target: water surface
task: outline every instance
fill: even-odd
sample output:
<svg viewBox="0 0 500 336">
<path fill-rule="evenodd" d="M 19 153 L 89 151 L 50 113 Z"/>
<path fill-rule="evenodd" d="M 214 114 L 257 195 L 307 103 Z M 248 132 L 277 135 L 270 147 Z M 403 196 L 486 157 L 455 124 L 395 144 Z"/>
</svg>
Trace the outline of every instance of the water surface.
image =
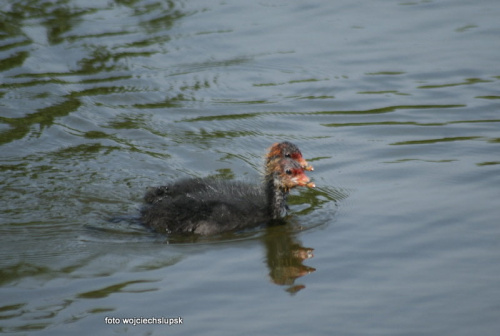
<svg viewBox="0 0 500 336">
<path fill-rule="evenodd" d="M 294 334 L 335 335 L 496 335 L 500 327 L 500 250 L 499 246 L 500 150 L 499 4 L 494 1 L 307 1 L 165 1 L 151 0 L 77 1 L 7 1 L 0 4 L 0 299 L 0 329 L 3 333 L 54 335 L 64 334 L 231 335 L 241 333 L 287 335 Z M 318 188 L 295 190 L 290 198 L 292 214 L 287 225 L 202 239 L 158 236 L 141 227 L 136 220 L 145 188 L 188 176 L 212 176 L 258 182 L 265 148 L 282 139 L 296 143 L 316 170 L 310 174 Z M 106 323 L 105 318 L 159 317 L 182 318 L 182 325 L 132 325 Z"/>
</svg>

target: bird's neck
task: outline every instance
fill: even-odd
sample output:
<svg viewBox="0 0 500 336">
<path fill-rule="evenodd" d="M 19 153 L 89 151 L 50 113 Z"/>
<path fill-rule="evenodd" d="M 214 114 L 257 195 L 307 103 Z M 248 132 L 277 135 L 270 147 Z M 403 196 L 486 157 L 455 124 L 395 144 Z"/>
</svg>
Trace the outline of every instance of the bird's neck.
<svg viewBox="0 0 500 336">
<path fill-rule="evenodd" d="M 286 203 L 287 197 L 289 190 L 279 185 L 278 180 L 274 176 L 270 175 L 271 176 L 267 176 L 266 190 L 267 202 L 272 219 L 279 219 L 285 216 L 287 212 L 287 207 Z"/>
</svg>

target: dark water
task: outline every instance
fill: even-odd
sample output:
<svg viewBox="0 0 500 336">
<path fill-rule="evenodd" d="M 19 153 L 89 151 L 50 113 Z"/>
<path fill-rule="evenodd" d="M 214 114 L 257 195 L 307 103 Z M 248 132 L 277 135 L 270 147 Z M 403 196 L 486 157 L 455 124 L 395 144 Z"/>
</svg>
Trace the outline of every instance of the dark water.
<svg viewBox="0 0 500 336">
<path fill-rule="evenodd" d="M 500 4 L 494 0 L 474 1 L 218 1 L 98 0 L 22 1 L 7 0 L 0 3 L 0 331 L 7 334 L 76 335 L 107 334 L 160 335 L 310 334 L 317 335 L 497 335 L 500 328 L 500 68 Z M 155 236 L 134 221 L 146 186 L 163 184 L 181 177 L 217 175 L 229 179 L 258 180 L 265 148 L 280 139 L 295 142 L 316 169 L 311 174 L 318 188 L 296 191 L 290 201 L 293 214 L 286 226 L 196 240 Z M 105 318 L 183 318 L 178 326 L 107 324 Z"/>
</svg>

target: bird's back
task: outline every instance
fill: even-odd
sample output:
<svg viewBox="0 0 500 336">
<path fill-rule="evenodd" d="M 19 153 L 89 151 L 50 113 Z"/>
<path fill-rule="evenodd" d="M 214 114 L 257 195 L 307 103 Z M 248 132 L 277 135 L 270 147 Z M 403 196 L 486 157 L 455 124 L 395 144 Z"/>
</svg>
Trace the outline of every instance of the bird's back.
<svg viewBox="0 0 500 336">
<path fill-rule="evenodd" d="M 258 226 L 267 222 L 270 218 L 265 194 L 261 188 L 241 182 L 236 182 L 210 178 L 201 179 L 197 178 L 183 180 L 167 186 L 148 189 L 145 199 L 148 204 L 142 210 L 142 220 L 144 224 L 158 232 L 177 233 L 194 233 L 204 235 L 208 235 L 226 231 L 243 229 Z"/>
</svg>

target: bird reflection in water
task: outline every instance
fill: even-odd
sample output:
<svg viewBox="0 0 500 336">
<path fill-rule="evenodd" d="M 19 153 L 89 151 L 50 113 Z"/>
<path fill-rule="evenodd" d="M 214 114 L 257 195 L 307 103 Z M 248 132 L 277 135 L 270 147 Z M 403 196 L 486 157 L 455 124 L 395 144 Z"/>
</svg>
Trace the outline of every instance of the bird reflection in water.
<svg viewBox="0 0 500 336">
<path fill-rule="evenodd" d="M 273 283 L 283 286 L 287 286 L 286 292 L 294 294 L 305 288 L 305 285 L 296 283 L 297 279 L 315 271 L 316 269 L 303 264 L 304 261 L 313 257 L 313 248 L 303 247 L 300 241 L 295 238 L 295 234 L 291 232 L 289 228 L 283 226 L 278 227 L 269 227 L 266 233 L 263 237 L 263 242 L 266 248 L 266 262 L 269 269 L 269 275 Z"/>
</svg>

